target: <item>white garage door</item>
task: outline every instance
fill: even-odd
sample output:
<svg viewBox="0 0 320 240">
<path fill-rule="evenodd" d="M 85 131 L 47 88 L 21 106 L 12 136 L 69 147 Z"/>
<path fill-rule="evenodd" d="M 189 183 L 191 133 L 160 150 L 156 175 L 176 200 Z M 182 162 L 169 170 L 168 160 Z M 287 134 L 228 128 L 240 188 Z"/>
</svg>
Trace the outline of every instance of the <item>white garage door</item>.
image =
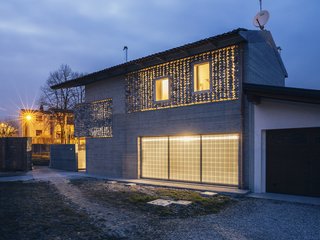
<svg viewBox="0 0 320 240">
<path fill-rule="evenodd" d="M 238 167 L 239 145 L 239 134 L 215 134 L 211 135 L 176 136 L 160 137 L 142 137 L 141 142 L 141 177 L 147 178 L 171 180 L 209 183 L 229 185 L 238 185 Z"/>
</svg>

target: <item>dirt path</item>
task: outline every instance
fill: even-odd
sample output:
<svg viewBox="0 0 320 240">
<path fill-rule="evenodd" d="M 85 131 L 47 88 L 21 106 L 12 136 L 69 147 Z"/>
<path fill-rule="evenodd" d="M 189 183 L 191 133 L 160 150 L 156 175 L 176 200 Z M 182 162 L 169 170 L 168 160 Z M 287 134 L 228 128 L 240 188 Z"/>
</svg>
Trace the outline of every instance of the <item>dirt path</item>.
<svg viewBox="0 0 320 240">
<path fill-rule="evenodd" d="M 53 184 L 58 190 L 61 195 L 62 195 L 74 204 L 76 209 L 85 211 L 90 217 L 95 225 L 103 230 L 108 235 L 117 239 L 124 239 L 128 238 L 133 239 L 145 239 L 146 235 L 145 234 L 151 230 L 148 223 L 144 216 L 137 216 L 137 214 L 109 206 L 107 207 L 94 202 L 89 201 L 76 186 L 70 184 L 69 179 L 64 176 L 62 176 L 58 173 L 56 174 L 51 172 L 48 177 L 44 178 L 42 174 L 33 173 L 35 181 L 41 181 L 46 180 Z"/>
</svg>

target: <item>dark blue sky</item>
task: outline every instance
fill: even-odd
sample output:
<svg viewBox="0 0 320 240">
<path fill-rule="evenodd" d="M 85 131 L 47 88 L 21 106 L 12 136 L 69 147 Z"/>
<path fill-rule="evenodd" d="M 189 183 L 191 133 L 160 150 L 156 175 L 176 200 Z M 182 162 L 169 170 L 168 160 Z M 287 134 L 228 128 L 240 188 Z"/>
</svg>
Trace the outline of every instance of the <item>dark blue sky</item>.
<svg viewBox="0 0 320 240">
<path fill-rule="evenodd" d="M 50 72 L 58 69 L 61 64 L 68 64 L 75 71 L 89 73 L 124 62 L 124 54 L 122 50 L 124 45 L 129 46 L 129 60 L 141 57 L 229 31 L 241 27 L 251 29 L 255 29 L 252 24 L 253 16 L 259 11 L 259 0 L 89 0 L 0 0 L 0 118 L 17 114 L 18 109 L 24 105 L 29 107 L 38 99 L 40 86 L 44 84 Z M 263 0 L 263 8 L 269 10 L 271 16 L 266 29 L 271 31 L 276 42 L 283 49 L 282 56 L 289 75 L 286 86 L 320 89 L 320 79 L 318 75 L 320 67 L 320 27 L 319 18 L 320 0 L 315 0 Z"/>
</svg>

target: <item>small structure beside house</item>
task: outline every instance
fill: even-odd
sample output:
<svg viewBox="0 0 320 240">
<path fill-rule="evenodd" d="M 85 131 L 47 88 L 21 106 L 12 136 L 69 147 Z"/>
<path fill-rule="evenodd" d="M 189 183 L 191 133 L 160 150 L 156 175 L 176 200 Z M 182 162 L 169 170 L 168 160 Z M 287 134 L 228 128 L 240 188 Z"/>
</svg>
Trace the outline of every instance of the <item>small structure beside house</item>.
<svg viewBox="0 0 320 240">
<path fill-rule="evenodd" d="M 250 190 L 257 193 L 269 192 L 315 196 L 320 196 L 320 179 L 317 175 L 320 171 L 320 107 L 320 91 L 285 87 L 286 70 L 270 32 L 239 29 L 232 31 L 102 70 L 76 79 L 52 86 L 55 89 L 79 86 L 85 86 L 86 102 L 77 106 L 75 112 L 75 136 L 86 138 L 87 172 L 115 178 L 141 178 L 221 185 Z"/>
</svg>

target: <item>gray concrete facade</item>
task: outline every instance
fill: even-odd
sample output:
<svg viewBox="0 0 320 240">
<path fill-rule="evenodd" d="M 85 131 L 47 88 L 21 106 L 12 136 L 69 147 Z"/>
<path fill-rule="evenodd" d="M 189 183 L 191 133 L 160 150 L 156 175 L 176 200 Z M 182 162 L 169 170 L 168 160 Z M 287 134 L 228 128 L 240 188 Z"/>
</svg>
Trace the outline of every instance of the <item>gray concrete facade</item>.
<svg viewBox="0 0 320 240">
<path fill-rule="evenodd" d="M 138 178 L 138 137 L 149 136 L 158 136 L 196 134 L 227 133 L 241 133 L 240 100 L 225 101 L 221 102 L 200 104 L 189 106 L 171 108 L 131 113 L 126 113 L 124 93 L 124 88 L 119 88 L 119 86 L 124 87 L 124 78 L 112 79 L 91 85 L 86 88 L 87 100 L 92 101 L 101 100 L 107 97 L 113 99 L 113 138 L 87 138 L 87 147 L 86 151 L 88 173 L 105 175 L 112 177 Z"/>
<path fill-rule="evenodd" d="M 249 145 L 252 144 L 249 129 L 251 121 L 249 105 L 243 95 L 241 88 L 241 82 L 283 86 L 286 73 L 274 45 L 270 45 L 272 38 L 269 32 L 263 33 L 259 31 L 247 31 L 242 34 L 247 39 L 246 43 L 241 44 L 242 59 L 240 69 L 241 73 L 240 82 L 240 99 L 205 103 L 188 106 L 180 106 L 168 108 L 128 113 L 126 109 L 126 86 L 125 75 L 110 78 L 86 85 L 86 102 L 91 102 L 111 98 L 113 103 L 113 115 L 112 124 L 113 134 L 112 138 L 86 138 L 86 145 L 87 173 L 116 178 L 139 178 L 138 138 L 145 136 L 156 136 L 206 134 L 223 133 L 239 133 L 241 141 L 240 159 L 241 163 L 240 174 L 240 180 L 241 188 L 248 188 L 253 178 L 251 156 Z"/>
</svg>

